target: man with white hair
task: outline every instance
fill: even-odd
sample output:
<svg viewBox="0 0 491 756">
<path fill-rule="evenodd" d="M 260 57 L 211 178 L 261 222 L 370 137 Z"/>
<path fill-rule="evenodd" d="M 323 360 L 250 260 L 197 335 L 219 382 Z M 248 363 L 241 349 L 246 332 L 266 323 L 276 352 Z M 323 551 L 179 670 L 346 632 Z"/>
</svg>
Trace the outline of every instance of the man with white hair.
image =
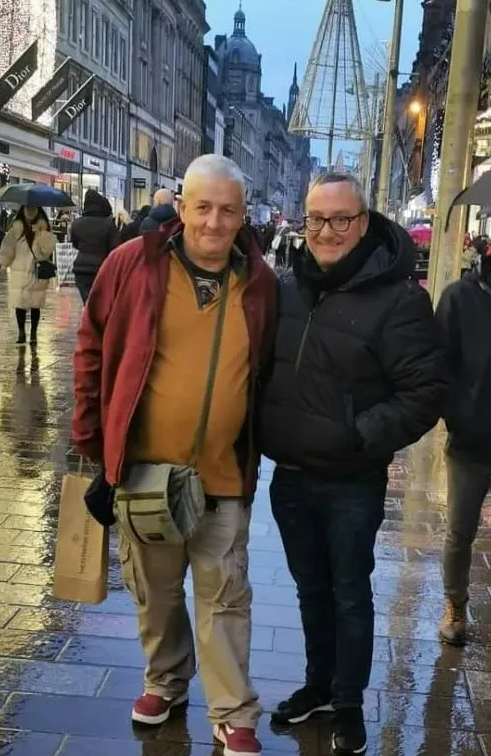
<svg viewBox="0 0 491 756">
<path fill-rule="evenodd" d="M 254 734 L 261 709 L 249 678 L 251 619 L 251 591 L 247 574 L 247 547 L 251 505 L 257 480 L 258 459 L 253 430 L 257 377 L 268 356 L 276 321 L 276 280 L 252 235 L 244 228 L 245 184 L 241 171 L 230 159 L 207 154 L 192 162 L 185 176 L 179 219 L 122 246 L 113 253 L 100 270 L 83 314 L 74 361 L 75 387 L 74 440 L 81 455 L 102 463 L 108 485 L 116 487 L 116 500 L 129 472 L 143 465 L 168 465 L 197 471 L 207 498 L 196 535 L 179 545 L 169 545 L 162 539 L 146 544 L 120 527 L 120 553 L 124 578 L 138 609 L 140 635 L 147 662 L 144 693 L 133 706 L 133 721 L 149 725 L 162 725 L 175 707 L 187 701 L 189 683 L 195 672 L 194 644 L 182 585 L 189 565 L 193 574 L 197 641 L 201 676 L 216 740 L 224 744 L 226 756 L 255 756 L 262 749 Z M 197 429 L 203 422 L 207 394 L 209 401 L 202 442 L 197 452 Z M 154 496 L 153 511 L 161 505 Z"/>
</svg>

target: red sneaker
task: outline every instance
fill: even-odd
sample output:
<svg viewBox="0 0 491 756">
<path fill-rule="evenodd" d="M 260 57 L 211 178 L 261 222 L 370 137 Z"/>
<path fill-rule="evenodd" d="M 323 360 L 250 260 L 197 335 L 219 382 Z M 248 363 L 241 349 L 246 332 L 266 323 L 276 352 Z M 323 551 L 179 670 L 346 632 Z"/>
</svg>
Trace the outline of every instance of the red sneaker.
<svg viewBox="0 0 491 756">
<path fill-rule="evenodd" d="M 214 738 L 224 745 L 224 756 L 258 756 L 262 753 L 262 748 L 261 744 L 256 737 L 255 730 L 248 728 L 232 728 L 226 725 L 215 725 L 213 729 Z"/>
<path fill-rule="evenodd" d="M 132 720 L 135 722 L 148 725 L 160 725 L 167 721 L 173 708 L 187 702 L 188 700 L 188 694 L 186 693 L 173 699 L 168 699 L 152 694 L 145 694 L 138 699 L 135 703 L 132 712 Z"/>
</svg>

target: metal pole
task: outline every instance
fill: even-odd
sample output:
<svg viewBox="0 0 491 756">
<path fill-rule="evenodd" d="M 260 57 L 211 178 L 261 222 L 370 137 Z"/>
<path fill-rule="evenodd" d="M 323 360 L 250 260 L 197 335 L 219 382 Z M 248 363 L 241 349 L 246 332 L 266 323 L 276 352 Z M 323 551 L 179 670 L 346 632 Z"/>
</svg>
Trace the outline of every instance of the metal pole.
<svg viewBox="0 0 491 756">
<path fill-rule="evenodd" d="M 371 132 L 367 147 L 367 155 L 365 183 L 365 191 L 368 203 L 370 203 L 372 184 L 372 167 L 375 139 L 377 134 L 378 114 L 379 93 L 380 83 L 380 74 L 376 73 L 373 91 L 371 122 Z"/>
<path fill-rule="evenodd" d="M 387 84 L 383 134 L 377 202 L 377 208 L 379 212 L 386 213 L 389 199 L 393 132 L 395 121 L 395 111 L 400 55 L 404 0 L 396 0 L 394 15 L 394 21 L 391 45 L 389 73 Z"/>
<path fill-rule="evenodd" d="M 327 170 L 331 172 L 333 165 L 333 154 L 334 132 L 336 112 L 336 106 L 338 82 L 339 59 L 341 38 L 342 20 L 341 14 L 342 10 L 341 6 L 337 7 L 338 18 L 336 48 L 336 52 L 334 66 L 334 80 L 332 106 L 331 121 L 331 125 L 329 133 L 328 146 Z"/>
<path fill-rule="evenodd" d="M 430 254 L 429 279 L 429 291 L 435 306 L 444 288 L 459 276 L 466 216 L 466 207 L 456 207 L 452 212 L 447 232 L 445 226 L 449 209 L 457 194 L 469 183 L 473 150 L 474 131 L 480 87 L 488 4 L 485 0 L 458 0 L 457 5 L 444 121 L 439 191 Z"/>
</svg>

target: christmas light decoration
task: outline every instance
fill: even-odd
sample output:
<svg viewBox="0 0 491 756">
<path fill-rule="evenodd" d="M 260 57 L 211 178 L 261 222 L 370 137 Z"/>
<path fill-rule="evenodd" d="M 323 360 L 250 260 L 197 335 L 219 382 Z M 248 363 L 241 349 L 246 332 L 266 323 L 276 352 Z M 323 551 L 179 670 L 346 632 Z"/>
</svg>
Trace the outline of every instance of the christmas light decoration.
<svg viewBox="0 0 491 756">
<path fill-rule="evenodd" d="M 53 75 L 55 68 L 55 57 L 57 34 L 57 21 L 56 0 L 0 0 L 0 77 L 29 46 L 34 40 L 38 38 L 38 70 L 7 105 L 7 108 L 29 119 L 31 115 L 31 98 Z M 47 113 L 39 119 L 40 123 L 49 124 L 51 120 L 50 114 Z"/>
</svg>

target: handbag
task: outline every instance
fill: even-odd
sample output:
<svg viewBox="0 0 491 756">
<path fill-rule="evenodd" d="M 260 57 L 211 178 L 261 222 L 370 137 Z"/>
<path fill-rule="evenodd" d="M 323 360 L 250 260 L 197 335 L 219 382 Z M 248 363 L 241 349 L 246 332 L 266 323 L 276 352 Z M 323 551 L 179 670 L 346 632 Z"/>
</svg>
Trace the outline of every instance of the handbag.
<svg viewBox="0 0 491 756">
<path fill-rule="evenodd" d="M 197 533 L 206 512 L 206 498 L 201 478 L 196 468 L 196 464 L 204 443 L 211 405 L 219 357 L 229 289 L 230 269 L 227 268 L 222 287 L 213 341 L 205 393 L 198 427 L 195 436 L 189 465 L 175 465 L 170 463 L 129 465 L 124 472 L 121 486 L 116 489 L 114 503 L 114 516 L 128 540 L 140 544 L 151 544 L 180 545 L 189 540 Z"/>
<path fill-rule="evenodd" d="M 49 280 L 56 277 L 56 266 L 52 261 L 48 260 L 38 260 L 31 246 L 30 249 L 31 253 L 34 259 L 34 272 L 36 279 L 41 280 Z"/>
</svg>

